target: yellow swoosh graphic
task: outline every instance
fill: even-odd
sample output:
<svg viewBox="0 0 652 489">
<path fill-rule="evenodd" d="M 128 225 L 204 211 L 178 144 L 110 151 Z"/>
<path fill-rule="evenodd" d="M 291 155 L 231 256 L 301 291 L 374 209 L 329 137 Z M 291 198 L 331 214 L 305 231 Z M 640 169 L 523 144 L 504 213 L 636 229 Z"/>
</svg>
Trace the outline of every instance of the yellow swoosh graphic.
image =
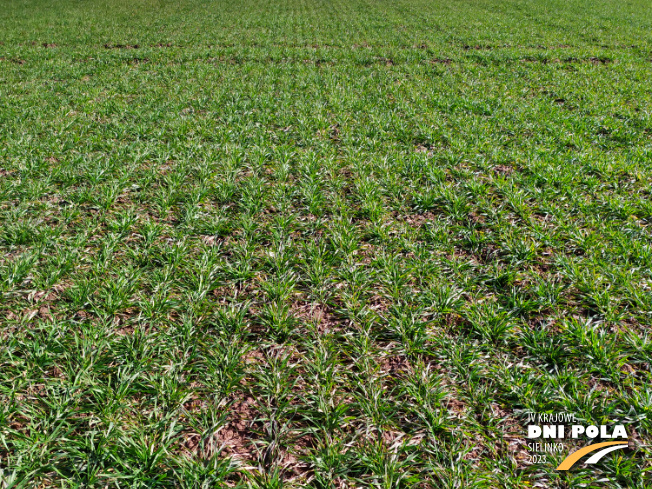
<svg viewBox="0 0 652 489">
<path fill-rule="evenodd" d="M 585 447 L 570 454 L 556 469 L 560 471 L 564 470 L 568 470 L 581 458 L 587 454 L 604 447 L 615 445 L 627 445 L 627 441 L 618 441 L 616 442 L 606 442 L 594 444 Z"/>
</svg>

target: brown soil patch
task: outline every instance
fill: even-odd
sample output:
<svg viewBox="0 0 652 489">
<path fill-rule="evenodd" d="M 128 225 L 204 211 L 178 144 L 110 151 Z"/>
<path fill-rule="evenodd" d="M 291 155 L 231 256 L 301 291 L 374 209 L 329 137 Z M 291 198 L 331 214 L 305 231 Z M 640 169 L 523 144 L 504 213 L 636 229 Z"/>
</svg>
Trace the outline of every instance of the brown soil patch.
<svg viewBox="0 0 652 489">
<path fill-rule="evenodd" d="M 435 147 L 430 145 L 429 146 L 423 145 L 420 145 L 416 146 L 415 151 L 418 153 L 426 153 L 428 157 L 432 157 L 434 155 Z"/>
<path fill-rule="evenodd" d="M 322 334 L 327 334 L 340 329 L 340 324 L 337 318 L 329 311 L 328 307 L 322 304 L 314 303 L 308 303 L 296 302 L 292 305 L 292 309 L 293 316 L 300 320 L 301 324 L 311 323 L 316 324 L 318 332 Z"/>
<path fill-rule="evenodd" d="M 404 216 L 395 216 L 399 220 L 403 220 L 411 227 L 415 228 L 419 228 L 426 224 L 426 223 L 435 219 L 435 214 L 429 211 L 421 214 L 412 214 Z"/>
<path fill-rule="evenodd" d="M 86 311 L 82 310 L 80 310 L 75 313 L 74 317 L 79 320 L 80 319 L 82 320 L 87 319 L 92 317 L 92 315 Z"/>
<path fill-rule="evenodd" d="M 602 57 L 593 57 L 589 58 L 589 60 L 592 64 L 597 65 L 602 65 L 611 63 L 612 61 L 611 59 Z"/>
<path fill-rule="evenodd" d="M 50 314 L 50 310 L 48 306 L 41 306 L 38 311 L 38 315 L 41 319 L 48 320 L 48 321 L 53 319 L 52 315 Z"/>
<path fill-rule="evenodd" d="M 386 298 L 379 295 L 373 295 L 369 300 L 369 309 L 376 312 L 386 312 L 389 308 L 392 302 Z"/>
<path fill-rule="evenodd" d="M 464 44 L 463 49 L 468 51 L 471 50 L 490 50 L 494 49 L 494 48 L 490 46 L 474 45 L 473 46 L 469 45 L 465 45 Z"/>
<path fill-rule="evenodd" d="M 202 442 L 201 435 L 193 431 L 187 431 L 182 434 L 180 446 L 180 450 L 188 456 L 206 459 L 218 454 L 244 462 L 252 462 L 257 460 L 259 454 L 254 442 L 258 436 L 252 429 L 256 423 L 254 421 L 258 414 L 254 407 L 256 403 L 252 397 L 247 397 L 243 400 L 235 403 L 228 408 L 229 414 L 227 423 Z M 190 412 L 196 411 L 201 408 L 201 400 L 192 400 L 183 405 Z"/>
<path fill-rule="evenodd" d="M 384 357 L 380 362 L 380 368 L 381 372 L 387 374 L 391 376 L 395 376 L 400 375 L 412 369 L 409 360 L 405 356 L 401 355 L 396 356 L 392 356 Z"/>
<path fill-rule="evenodd" d="M 245 354 L 242 358 L 246 365 L 255 364 L 261 364 L 265 363 L 265 355 L 262 351 L 258 350 L 251 350 Z"/>
<path fill-rule="evenodd" d="M 124 324 L 124 319 L 120 317 L 116 316 L 114 319 L 114 325 L 116 328 L 116 334 L 120 336 L 132 335 L 135 330 L 134 326 L 131 324 Z"/>
<path fill-rule="evenodd" d="M 493 168 L 494 173 L 499 174 L 505 175 L 509 175 L 513 173 L 514 172 L 514 168 L 509 166 L 503 165 L 498 165 Z"/>
<path fill-rule="evenodd" d="M 251 397 L 247 397 L 243 400 L 235 403 L 231 406 L 229 420 L 226 425 L 217 431 L 213 436 L 218 450 L 229 456 L 242 460 L 255 460 L 257 457 L 257 451 L 253 441 L 257 436 L 252 429 L 255 424 L 255 420 L 258 416 L 258 412 L 255 408 L 255 400 Z"/>
<path fill-rule="evenodd" d="M 140 46 L 137 44 L 132 45 L 126 44 L 127 45 L 119 44 L 113 44 L 108 43 L 104 44 L 104 49 L 138 49 Z"/>
<path fill-rule="evenodd" d="M 479 215 L 474 212 L 470 212 L 468 216 L 469 221 L 473 222 L 475 224 L 484 224 L 485 220 L 483 216 Z"/>
<path fill-rule="evenodd" d="M 19 317 L 11 311 L 7 311 L 6 314 L 6 319 L 11 321 L 20 319 L 19 318 Z"/>
<path fill-rule="evenodd" d="M 461 401 L 456 399 L 449 399 L 446 403 L 446 408 L 456 414 L 460 415 L 464 413 L 466 409 L 466 408 L 465 404 Z"/>
</svg>

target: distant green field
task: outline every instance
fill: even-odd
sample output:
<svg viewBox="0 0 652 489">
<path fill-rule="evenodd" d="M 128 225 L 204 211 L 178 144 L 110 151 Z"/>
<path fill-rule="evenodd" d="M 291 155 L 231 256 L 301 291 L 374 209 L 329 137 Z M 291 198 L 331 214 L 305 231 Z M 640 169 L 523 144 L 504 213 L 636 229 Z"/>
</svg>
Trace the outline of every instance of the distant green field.
<svg viewBox="0 0 652 489">
<path fill-rule="evenodd" d="M 650 488 L 652 431 L 652 7 L 649 1 L 439 0 L 121 1 L 3 1 L 0 7 L 0 488 L 312 487 L 317 488 Z M 568 454 L 591 440 L 566 440 L 564 451 L 536 459 L 527 445 L 527 413 L 572 413 L 581 424 L 626 424 L 632 449 L 615 451 L 595 465 L 579 464 L 566 473 L 554 469 Z"/>
</svg>

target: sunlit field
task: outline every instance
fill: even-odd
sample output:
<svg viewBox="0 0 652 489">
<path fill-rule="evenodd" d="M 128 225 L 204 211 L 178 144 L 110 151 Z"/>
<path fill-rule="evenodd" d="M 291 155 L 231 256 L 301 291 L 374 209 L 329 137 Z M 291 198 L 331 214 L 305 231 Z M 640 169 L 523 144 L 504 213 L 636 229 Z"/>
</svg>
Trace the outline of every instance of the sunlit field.
<svg viewBox="0 0 652 489">
<path fill-rule="evenodd" d="M 104 1 L 4 0 L 0 6 L 0 488 L 461 488 L 650 488 L 652 431 L 652 8 L 648 1 L 454 0 Z M 531 413 L 571 413 L 584 424 L 626 424 L 631 449 L 616 451 L 595 465 L 579 464 L 567 472 L 554 470 L 567 454 L 590 441 L 568 439 L 565 451 L 532 460 L 525 419 Z"/>
</svg>

